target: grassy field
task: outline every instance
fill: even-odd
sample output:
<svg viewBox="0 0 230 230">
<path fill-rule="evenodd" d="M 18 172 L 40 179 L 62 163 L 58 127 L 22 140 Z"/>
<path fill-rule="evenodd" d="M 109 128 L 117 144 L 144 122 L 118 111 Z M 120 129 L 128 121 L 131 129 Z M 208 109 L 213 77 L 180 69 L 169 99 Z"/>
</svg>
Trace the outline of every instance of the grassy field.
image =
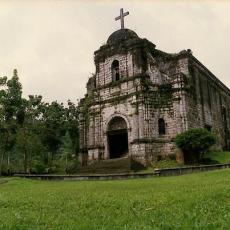
<svg viewBox="0 0 230 230">
<path fill-rule="evenodd" d="M 0 229 L 79 229 L 151 229 L 229 229 L 230 223 L 230 170 L 221 170 L 209 172 L 175 177 L 114 181 L 98 181 L 66 182 L 60 181 L 54 182 L 30 180 L 13 178 L 9 179 L 0 179 Z M 1 182 L 8 180 L 7 184 Z"/>
</svg>

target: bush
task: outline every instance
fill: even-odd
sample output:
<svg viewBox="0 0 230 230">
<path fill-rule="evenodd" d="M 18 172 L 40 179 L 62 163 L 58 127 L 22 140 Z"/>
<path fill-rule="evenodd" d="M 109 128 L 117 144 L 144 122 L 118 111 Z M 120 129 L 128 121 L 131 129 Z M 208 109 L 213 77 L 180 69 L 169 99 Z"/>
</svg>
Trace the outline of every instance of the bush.
<svg viewBox="0 0 230 230">
<path fill-rule="evenodd" d="M 38 174 L 42 174 L 46 173 L 46 167 L 43 163 L 38 161 L 35 161 L 33 162 L 32 173 Z"/>
<path fill-rule="evenodd" d="M 74 159 L 70 162 L 69 162 L 66 168 L 66 173 L 68 174 L 72 174 L 77 173 L 78 170 L 80 165 L 78 159 Z"/>
<path fill-rule="evenodd" d="M 214 134 L 209 131 L 205 129 L 200 128 L 196 128 L 194 129 L 190 129 L 182 133 L 177 135 L 175 141 L 177 146 L 183 151 L 184 155 L 185 163 L 196 163 L 201 162 L 202 159 L 204 154 L 208 151 L 210 147 L 216 143 L 216 138 Z"/>
</svg>

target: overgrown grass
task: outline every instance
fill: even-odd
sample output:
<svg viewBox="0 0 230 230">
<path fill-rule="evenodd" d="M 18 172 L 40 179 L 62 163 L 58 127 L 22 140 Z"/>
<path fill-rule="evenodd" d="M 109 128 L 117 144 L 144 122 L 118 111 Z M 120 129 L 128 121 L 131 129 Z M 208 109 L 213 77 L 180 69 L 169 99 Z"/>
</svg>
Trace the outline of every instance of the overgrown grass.
<svg viewBox="0 0 230 230">
<path fill-rule="evenodd" d="M 212 160 L 217 162 L 218 163 L 230 163 L 230 152 L 228 151 L 215 151 L 207 153 L 207 154 L 203 157 L 208 158 Z"/>
<path fill-rule="evenodd" d="M 211 151 L 206 154 L 205 154 L 204 158 L 205 158 L 203 162 L 199 164 L 213 164 L 226 163 L 230 163 L 230 152 L 226 151 Z M 153 162 L 151 168 L 144 171 L 153 171 L 154 168 L 170 168 L 187 166 L 189 165 L 185 165 L 177 163 L 176 160 L 175 160 L 167 158 L 159 161 Z"/>
<path fill-rule="evenodd" d="M 89 230 L 94 229 L 182 229 L 229 229 L 230 223 L 230 170 L 221 170 L 217 171 L 175 177 L 132 180 L 112 181 L 98 181 L 66 182 L 61 181 L 53 182 L 18 179 L 17 178 L 9 180 L 8 183 L 0 184 L 0 229 L 85 229 Z"/>
<path fill-rule="evenodd" d="M 149 173 L 154 171 L 154 169 L 161 168 L 159 169 L 169 168 L 182 167 L 185 165 L 177 163 L 176 160 L 168 159 L 163 159 L 158 161 L 153 161 L 150 167 L 147 168 L 139 171 L 139 173 Z"/>
<path fill-rule="evenodd" d="M 168 159 L 162 159 L 164 160 L 157 161 L 152 163 L 152 168 L 170 168 L 183 166 L 183 165 L 176 162 L 176 160 Z"/>
</svg>

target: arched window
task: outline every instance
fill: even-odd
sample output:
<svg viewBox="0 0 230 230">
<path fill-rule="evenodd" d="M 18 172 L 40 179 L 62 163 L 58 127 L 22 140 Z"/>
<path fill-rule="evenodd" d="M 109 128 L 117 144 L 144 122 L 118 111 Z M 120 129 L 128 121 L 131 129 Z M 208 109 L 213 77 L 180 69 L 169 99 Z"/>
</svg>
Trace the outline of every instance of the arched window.
<svg viewBox="0 0 230 230">
<path fill-rule="evenodd" d="M 119 70 L 119 62 L 116 60 L 115 59 L 112 63 L 111 69 L 112 71 L 112 75 L 113 81 L 118 81 L 120 79 Z"/>
<path fill-rule="evenodd" d="M 158 123 L 159 135 L 164 135 L 165 133 L 165 123 L 164 119 L 160 118 L 158 121 Z"/>
</svg>

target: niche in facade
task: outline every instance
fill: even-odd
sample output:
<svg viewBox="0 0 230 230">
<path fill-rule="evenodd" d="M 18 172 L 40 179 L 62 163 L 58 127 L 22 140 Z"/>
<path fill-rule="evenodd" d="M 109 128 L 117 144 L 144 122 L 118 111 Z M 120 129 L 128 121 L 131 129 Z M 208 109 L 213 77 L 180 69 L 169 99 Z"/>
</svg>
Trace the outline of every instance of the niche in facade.
<svg viewBox="0 0 230 230">
<path fill-rule="evenodd" d="M 118 60 L 114 60 L 112 63 L 111 69 L 112 71 L 112 77 L 113 81 L 118 81 L 120 79 L 119 68 L 119 61 Z"/>
<path fill-rule="evenodd" d="M 159 135 L 165 135 L 165 123 L 164 119 L 160 118 L 158 121 L 158 123 Z"/>
</svg>

